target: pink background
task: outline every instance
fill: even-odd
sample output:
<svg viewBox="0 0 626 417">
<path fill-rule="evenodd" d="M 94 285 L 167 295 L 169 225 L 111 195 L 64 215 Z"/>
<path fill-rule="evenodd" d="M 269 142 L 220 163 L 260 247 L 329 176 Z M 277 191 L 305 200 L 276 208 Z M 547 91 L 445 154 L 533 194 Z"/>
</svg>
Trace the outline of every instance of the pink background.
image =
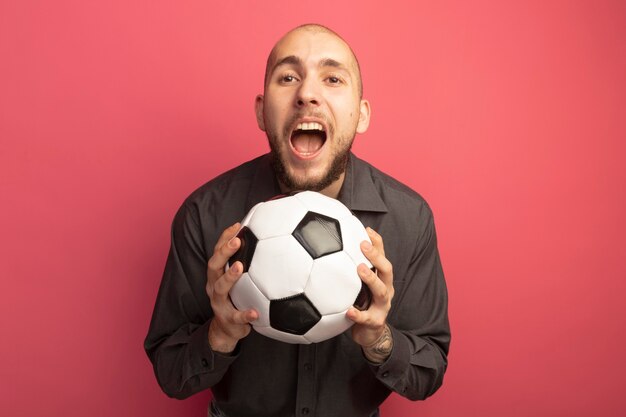
<svg viewBox="0 0 626 417">
<path fill-rule="evenodd" d="M 620 1 L 408 1 L 404 2 L 182 1 L 0 1 L 0 415 L 11 416 L 204 416 L 208 392 L 184 401 L 171 400 L 160 392 L 142 348 L 169 244 L 169 225 L 178 206 L 193 189 L 226 169 L 267 150 L 265 136 L 256 128 L 252 100 L 261 89 L 265 57 L 276 39 L 292 26 L 311 21 L 326 24 L 343 34 L 358 53 L 373 114 L 370 130 L 357 138 L 354 152 L 421 192 L 434 208 L 449 291 L 453 341 L 444 388 L 425 403 L 413 403 L 394 395 L 383 405 L 384 416 L 623 416 L 626 412 L 624 391 L 626 328 L 625 166 L 626 142 L 626 2 Z"/>
</svg>

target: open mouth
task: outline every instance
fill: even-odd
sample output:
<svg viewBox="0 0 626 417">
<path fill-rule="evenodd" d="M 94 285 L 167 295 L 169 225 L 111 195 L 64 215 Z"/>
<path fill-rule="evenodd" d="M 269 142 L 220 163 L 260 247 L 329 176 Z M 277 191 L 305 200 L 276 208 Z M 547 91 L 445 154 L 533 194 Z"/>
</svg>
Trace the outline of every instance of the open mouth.
<svg viewBox="0 0 626 417">
<path fill-rule="evenodd" d="M 297 155 L 303 158 L 311 158 L 317 155 L 321 150 L 326 141 L 327 135 L 324 127 L 321 123 L 315 122 L 303 122 L 297 124 L 291 135 L 290 139 L 291 147 Z"/>
</svg>

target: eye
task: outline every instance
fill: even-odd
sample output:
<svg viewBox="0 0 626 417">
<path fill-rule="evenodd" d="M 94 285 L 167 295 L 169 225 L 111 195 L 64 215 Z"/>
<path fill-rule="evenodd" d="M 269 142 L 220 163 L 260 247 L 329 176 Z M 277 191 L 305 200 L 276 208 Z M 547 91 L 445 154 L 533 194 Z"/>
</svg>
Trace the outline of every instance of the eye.
<svg viewBox="0 0 626 417">
<path fill-rule="evenodd" d="M 340 78 L 336 76 L 330 76 L 326 79 L 329 84 L 337 85 L 343 83 L 343 80 Z"/>
<path fill-rule="evenodd" d="M 294 75 L 288 74 L 287 74 L 280 77 L 280 82 L 284 84 L 288 84 L 293 83 L 297 81 L 297 79 Z"/>
</svg>

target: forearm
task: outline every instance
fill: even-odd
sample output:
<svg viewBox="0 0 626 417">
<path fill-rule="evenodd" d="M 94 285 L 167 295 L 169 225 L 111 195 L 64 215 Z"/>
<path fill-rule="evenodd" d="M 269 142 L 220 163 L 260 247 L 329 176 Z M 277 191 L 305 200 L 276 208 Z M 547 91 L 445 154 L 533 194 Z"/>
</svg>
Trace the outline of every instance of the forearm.
<svg viewBox="0 0 626 417">
<path fill-rule="evenodd" d="M 363 354 L 369 362 L 377 364 L 382 364 L 391 354 L 393 347 L 393 340 L 389 326 L 385 324 L 381 335 L 375 342 L 370 345 L 362 347 Z"/>
</svg>

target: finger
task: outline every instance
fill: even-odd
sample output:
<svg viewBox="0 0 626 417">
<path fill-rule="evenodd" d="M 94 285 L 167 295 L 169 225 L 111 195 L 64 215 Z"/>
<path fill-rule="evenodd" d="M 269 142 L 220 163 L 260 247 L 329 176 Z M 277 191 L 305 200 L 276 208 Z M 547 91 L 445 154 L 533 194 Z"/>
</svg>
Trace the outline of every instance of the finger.
<svg viewBox="0 0 626 417">
<path fill-rule="evenodd" d="M 372 294 L 372 304 L 377 303 L 386 302 L 389 293 L 389 289 L 385 283 L 370 269 L 364 264 L 360 264 L 357 269 L 360 279 L 361 277 L 362 282 L 366 284 Z"/>
<path fill-rule="evenodd" d="M 364 255 L 372 264 L 376 269 L 381 280 L 387 285 L 392 285 L 393 279 L 393 271 L 392 265 L 384 255 L 384 251 L 380 251 L 381 247 L 371 244 L 364 240 L 361 244 L 361 249 Z"/>
<path fill-rule="evenodd" d="M 350 307 L 346 313 L 346 317 L 350 320 L 357 324 L 372 328 L 377 328 L 385 324 L 386 314 L 382 311 L 368 311 L 370 310 L 360 311 L 354 307 Z"/>
<path fill-rule="evenodd" d="M 243 269 L 243 265 L 238 261 L 231 266 L 228 271 L 223 274 L 220 278 L 215 281 L 213 288 L 213 298 L 217 301 L 222 301 L 228 298 L 228 294 L 233 286 L 241 276 Z"/>
<path fill-rule="evenodd" d="M 358 324 L 362 324 L 363 322 L 363 318 L 364 314 L 362 314 L 363 312 L 353 307 L 350 307 L 346 313 L 346 317 L 350 320 Z"/>
<path fill-rule="evenodd" d="M 216 279 L 224 272 L 225 266 L 228 261 L 237 251 L 241 245 L 241 238 L 233 237 L 215 250 L 208 262 L 208 272 L 210 278 Z"/>
<path fill-rule="evenodd" d="M 255 310 L 251 309 L 243 311 L 240 311 L 233 307 L 234 312 L 231 319 L 234 324 L 244 325 L 245 324 L 249 324 L 254 321 L 258 319 L 258 314 Z"/>
<path fill-rule="evenodd" d="M 229 277 L 236 282 L 242 271 L 242 264 L 239 262 L 235 262 L 229 269 L 228 271 L 224 272 L 224 267 L 220 270 L 212 270 L 210 265 L 209 268 L 206 287 L 206 291 L 211 301 L 212 307 L 217 308 L 219 304 L 215 305 L 216 303 L 221 303 L 226 297 L 232 285 L 227 282 L 224 282 L 225 278 Z M 210 258 L 209 265 L 214 261 Z"/>
<path fill-rule="evenodd" d="M 225 229 L 220 236 L 214 248 L 214 253 L 218 248 L 222 246 L 236 235 L 241 227 L 241 224 L 238 222 L 234 224 Z"/>
<path fill-rule="evenodd" d="M 373 246 L 375 246 L 382 255 L 385 256 L 384 245 L 383 241 L 382 236 L 377 233 L 376 231 L 369 227 L 368 228 L 367 226 L 366 231 L 369 237 L 372 242 Z"/>
<path fill-rule="evenodd" d="M 221 309 L 218 310 L 214 309 L 215 319 L 220 321 L 222 323 L 220 329 L 231 337 L 239 339 L 246 336 L 250 331 L 250 324 L 258 319 L 259 315 L 255 310 L 251 309 L 243 311 L 240 311 L 235 308 L 230 301 L 225 301 L 229 304 L 224 304 Z"/>
</svg>

